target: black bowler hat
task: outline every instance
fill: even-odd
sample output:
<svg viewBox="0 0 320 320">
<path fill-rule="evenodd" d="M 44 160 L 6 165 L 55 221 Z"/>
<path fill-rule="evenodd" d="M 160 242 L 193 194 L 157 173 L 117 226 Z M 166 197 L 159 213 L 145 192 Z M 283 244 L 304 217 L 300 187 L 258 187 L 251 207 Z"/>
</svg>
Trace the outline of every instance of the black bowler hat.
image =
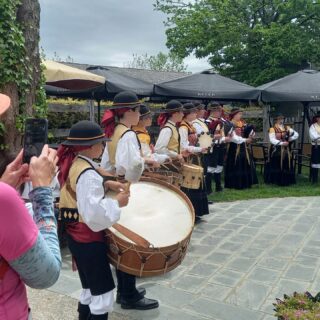
<svg viewBox="0 0 320 320">
<path fill-rule="evenodd" d="M 151 115 L 151 112 L 149 107 L 143 104 L 140 104 L 140 118 L 142 118 L 146 116 Z"/>
<path fill-rule="evenodd" d="M 232 120 L 236 114 L 241 113 L 244 111 L 239 108 L 233 108 L 230 112 L 229 116 L 230 120 Z"/>
<path fill-rule="evenodd" d="M 165 108 L 164 108 L 159 112 L 162 113 L 172 113 L 180 111 L 184 110 L 183 109 L 183 105 L 177 100 L 171 100 L 166 104 Z"/>
<path fill-rule="evenodd" d="M 134 92 L 130 91 L 123 91 L 119 93 L 114 97 L 114 98 L 112 107 L 109 109 L 128 108 L 135 108 L 140 106 L 140 104 L 139 100 L 137 96 Z"/>
<path fill-rule="evenodd" d="M 285 118 L 283 114 L 281 113 L 276 113 L 273 117 L 274 120 L 283 119 Z"/>
<path fill-rule="evenodd" d="M 111 141 L 105 135 L 101 128 L 97 123 L 87 120 L 83 120 L 75 124 L 71 127 L 69 135 L 66 141 L 63 142 L 62 145 L 67 146 L 90 146 L 98 143 L 104 141 Z"/>
<path fill-rule="evenodd" d="M 194 103 L 195 107 L 199 110 L 205 109 L 205 105 L 201 102 L 197 101 L 195 102 Z"/>
<path fill-rule="evenodd" d="M 197 107 L 195 107 L 195 105 L 193 103 L 189 102 L 187 104 L 186 102 L 183 106 L 183 112 L 186 113 L 190 113 L 196 111 L 197 111 Z"/>
<path fill-rule="evenodd" d="M 207 110 L 214 111 L 218 110 L 222 110 L 222 108 L 219 102 L 213 101 L 214 102 L 210 102 L 207 107 Z"/>
</svg>

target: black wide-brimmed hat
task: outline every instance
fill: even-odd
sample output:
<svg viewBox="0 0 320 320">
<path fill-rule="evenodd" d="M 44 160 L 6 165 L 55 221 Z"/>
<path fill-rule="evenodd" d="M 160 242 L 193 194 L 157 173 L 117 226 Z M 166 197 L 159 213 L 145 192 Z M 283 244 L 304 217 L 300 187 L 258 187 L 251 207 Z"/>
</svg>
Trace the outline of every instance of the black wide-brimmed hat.
<svg viewBox="0 0 320 320">
<path fill-rule="evenodd" d="M 320 116 L 320 111 L 319 111 L 312 117 L 317 118 L 319 118 Z"/>
<path fill-rule="evenodd" d="M 97 123 L 87 120 L 83 120 L 75 124 L 71 127 L 69 135 L 66 141 L 63 142 L 62 145 L 67 146 L 90 146 L 98 143 L 104 141 L 111 141 L 105 135 L 101 128 Z"/>
<path fill-rule="evenodd" d="M 207 107 L 207 110 L 214 111 L 218 110 L 222 110 L 221 104 L 219 102 L 213 101 L 209 103 Z"/>
<path fill-rule="evenodd" d="M 286 117 L 281 113 L 276 113 L 275 115 L 274 113 L 273 119 L 276 120 L 280 119 L 284 119 Z"/>
<path fill-rule="evenodd" d="M 140 118 L 144 118 L 143 117 L 152 115 L 150 108 L 146 105 L 144 104 L 140 104 Z"/>
<path fill-rule="evenodd" d="M 229 116 L 230 117 L 228 118 L 233 119 L 236 114 L 241 113 L 244 111 L 239 108 L 234 108 L 230 111 Z"/>
<path fill-rule="evenodd" d="M 198 110 L 192 102 L 188 102 L 188 103 L 183 104 L 183 112 L 185 113 L 189 113 L 194 112 Z"/>
<path fill-rule="evenodd" d="M 201 103 L 203 102 L 197 101 L 195 102 L 194 103 L 195 107 L 199 110 L 205 109 L 205 104 Z"/>
<path fill-rule="evenodd" d="M 140 106 L 140 102 L 137 96 L 134 92 L 130 91 L 122 91 L 115 96 L 113 102 L 112 107 L 108 108 L 110 109 L 127 108 L 135 108 Z"/>
<path fill-rule="evenodd" d="M 164 108 L 160 110 L 160 113 L 172 113 L 176 112 L 181 111 L 183 110 L 183 106 L 181 102 L 177 100 L 172 100 L 168 102 Z"/>
</svg>

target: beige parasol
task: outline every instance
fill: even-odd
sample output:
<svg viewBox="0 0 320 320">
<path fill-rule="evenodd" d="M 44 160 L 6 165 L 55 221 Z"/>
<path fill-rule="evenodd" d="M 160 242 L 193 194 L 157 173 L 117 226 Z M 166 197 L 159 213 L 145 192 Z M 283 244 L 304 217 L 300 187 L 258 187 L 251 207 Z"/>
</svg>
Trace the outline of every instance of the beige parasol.
<svg viewBox="0 0 320 320">
<path fill-rule="evenodd" d="M 68 66 L 62 63 L 55 62 L 55 61 L 46 60 L 42 62 L 44 63 L 45 68 L 44 72 L 46 80 L 46 84 L 54 86 L 71 90 L 77 90 L 88 89 L 96 87 L 101 85 L 105 83 L 105 78 L 83 70 Z"/>
</svg>

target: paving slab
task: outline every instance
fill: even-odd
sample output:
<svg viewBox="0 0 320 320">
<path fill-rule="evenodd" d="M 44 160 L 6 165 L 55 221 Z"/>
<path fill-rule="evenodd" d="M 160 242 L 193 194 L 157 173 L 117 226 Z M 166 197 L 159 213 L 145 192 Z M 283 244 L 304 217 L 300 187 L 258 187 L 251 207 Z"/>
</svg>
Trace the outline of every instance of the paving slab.
<svg viewBox="0 0 320 320">
<path fill-rule="evenodd" d="M 162 276 L 137 279 L 138 285 L 147 288 L 147 296 L 160 300 L 160 309 L 146 311 L 122 310 L 119 305 L 114 305 L 114 312 L 109 319 L 140 320 L 148 319 L 189 320 L 207 319 L 216 320 L 268 320 L 275 319 L 272 302 L 286 294 L 291 294 L 295 291 L 302 292 L 308 290 L 313 294 L 320 291 L 320 217 L 318 213 L 320 204 L 320 197 L 302 197 L 304 198 L 268 199 L 260 199 L 213 204 L 210 208 L 211 214 L 203 218 L 203 222 L 196 225 L 187 256 L 180 266 L 173 271 Z M 58 282 L 48 290 L 29 290 L 29 298 L 35 320 L 67 320 L 76 319 L 76 307 L 81 288 L 77 273 L 71 272 L 71 257 L 68 251 L 63 250 L 63 268 Z"/>
</svg>

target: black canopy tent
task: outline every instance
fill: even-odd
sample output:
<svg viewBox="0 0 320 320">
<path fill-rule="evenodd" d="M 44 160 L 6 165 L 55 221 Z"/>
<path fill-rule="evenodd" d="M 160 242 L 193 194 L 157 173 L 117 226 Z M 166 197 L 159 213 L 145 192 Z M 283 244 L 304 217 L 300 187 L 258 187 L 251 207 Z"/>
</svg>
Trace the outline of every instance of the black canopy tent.
<svg viewBox="0 0 320 320">
<path fill-rule="evenodd" d="M 122 91 L 129 90 L 134 92 L 140 97 L 144 97 L 151 96 L 153 92 L 153 84 L 149 83 L 145 81 L 128 76 L 123 75 L 113 71 L 107 68 L 99 66 L 89 66 L 86 70 L 97 75 L 102 76 L 106 79 L 106 82 L 102 85 L 94 88 L 82 90 L 69 90 L 57 87 L 47 85 L 45 88 L 47 95 L 63 97 L 69 97 L 83 99 L 90 99 L 97 100 L 98 104 L 98 121 L 100 124 L 100 101 L 104 99 L 112 99 L 118 93 Z"/>
<path fill-rule="evenodd" d="M 213 100 L 236 101 L 240 101 L 257 100 L 259 96 L 259 90 L 253 87 L 220 75 L 211 70 L 207 70 L 202 72 L 193 74 L 179 79 L 161 83 L 154 86 L 154 94 L 157 96 L 162 96 L 170 98 L 183 98 L 194 99 Z"/>
<path fill-rule="evenodd" d="M 300 102 L 303 106 L 302 134 L 301 135 L 301 145 L 299 149 L 299 173 L 301 173 L 301 158 L 305 137 L 305 123 L 307 119 L 309 126 L 311 121 L 309 113 L 309 107 L 311 102 L 320 102 L 320 72 L 315 70 L 302 70 L 279 79 L 265 84 L 258 87 L 260 94 L 259 100 L 260 100 L 266 103 L 275 102 Z"/>
</svg>

